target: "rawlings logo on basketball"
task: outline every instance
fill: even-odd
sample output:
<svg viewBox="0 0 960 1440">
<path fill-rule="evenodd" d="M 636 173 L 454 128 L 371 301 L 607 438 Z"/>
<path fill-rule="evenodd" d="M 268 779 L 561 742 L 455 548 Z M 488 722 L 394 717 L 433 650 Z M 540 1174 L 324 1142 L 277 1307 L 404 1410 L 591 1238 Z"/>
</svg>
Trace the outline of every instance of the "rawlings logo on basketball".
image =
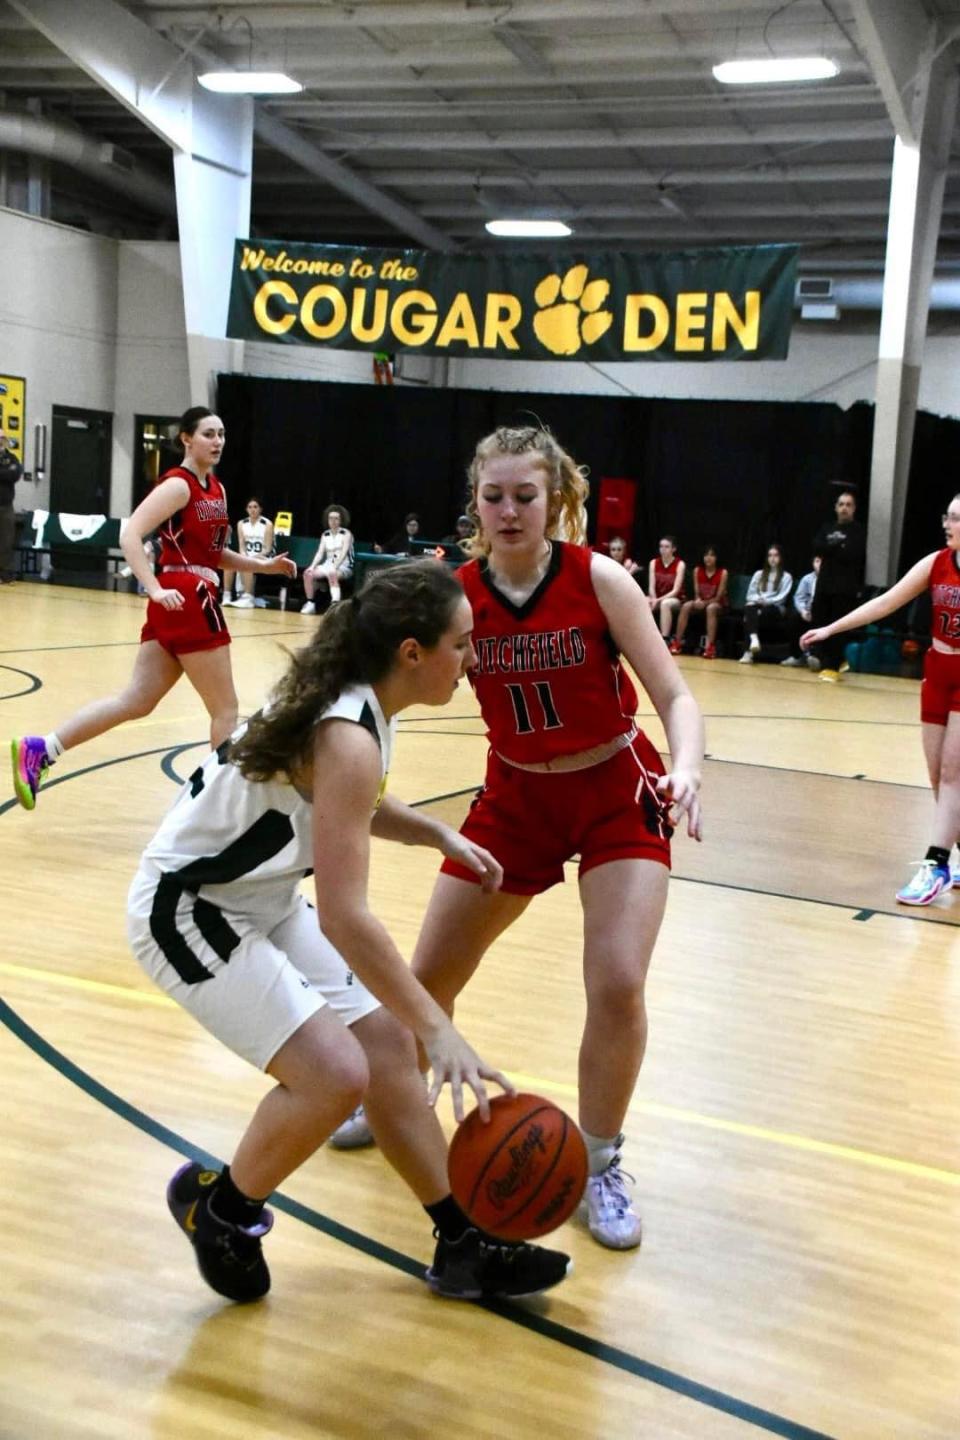
<svg viewBox="0 0 960 1440">
<path fill-rule="evenodd" d="M 549 1222 L 559 1216 L 563 1219 L 570 1214 L 573 1207 L 570 1203 L 570 1198 L 574 1190 L 574 1179 L 571 1174 L 563 1179 L 559 1188 L 540 1211 L 535 1214 L 534 1219 L 537 1226 L 549 1227 Z M 579 1202 L 582 1185 L 574 1200 L 574 1206 Z"/>
<path fill-rule="evenodd" d="M 508 1146 L 511 1163 L 503 1175 L 490 1181 L 487 1186 L 487 1197 L 496 1207 L 501 1208 L 515 1195 L 530 1184 L 537 1170 L 537 1153 L 546 1156 L 543 1127 L 537 1123 L 530 1125 L 521 1143 Z"/>
</svg>

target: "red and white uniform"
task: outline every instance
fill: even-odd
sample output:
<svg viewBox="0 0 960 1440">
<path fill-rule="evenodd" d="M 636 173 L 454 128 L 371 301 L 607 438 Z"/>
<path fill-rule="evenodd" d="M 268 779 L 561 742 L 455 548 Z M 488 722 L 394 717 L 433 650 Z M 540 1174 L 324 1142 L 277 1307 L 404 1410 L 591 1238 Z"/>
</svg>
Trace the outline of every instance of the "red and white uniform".
<svg viewBox="0 0 960 1440">
<path fill-rule="evenodd" d="M 161 526 L 157 534 L 161 545 L 156 579 L 163 588 L 179 590 L 185 599 L 183 610 L 170 611 L 152 601 L 148 603 L 146 622 L 141 632 L 141 643 L 154 639 L 173 655 L 214 648 L 231 642 L 217 597 L 222 554 L 230 528 L 224 487 L 211 472 L 203 482 L 187 467 L 176 467 L 165 473 L 161 480 L 176 478 L 186 481 L 191 491 L 187 503 Z"/>
<path fill-rule="evenodd" d="M 704 566 L 696 566 L 695 575 L 700 600 L 707 603 L 718 601 L 718 592 L 727 572 L 719 567 L 715 570 L 712 576 L 708 575 Z M 725 607 L 727 603 L 726 591 L 718 602 Z"/>
<path fill-rule="evenodd" d="M 921 720 L 928 723 L 946 726 L 950 712 L 960 712 L 960 563 L 957 552 L 945 547 L 935 555 L 930 578 L 932 613 L 931 633 L 935 640 L 950 649 L 950 655 L 930 647 L 925 657 L 923 679 L 921 687 Z"/>
<path fill-rule="evenodd" d="M 457 571 L 474 615 L 473 642 L 478 662 L 469 677 L 478 697 L 490 744 L 486 780 L 463 826 L 463 833 L 495 854 L 505 869 L 504 891 L 521 894 L 534 894 L 563 879 L 563 863 L 579 853 L 581 872 L 615 858 L 650 858 L 669 864 L 668 806 L 654 791 L 664 767 L 650 742 L 634 728 L 637 694 L 622 665 L 592 583 L 590 550 L 557 540 L 546 575 L 527 601 L 518 607 L 496 589 L 485 561 L 470 561 Z M 477 876 L 448 860 L 443 871 L 473 881 Z"/>
<path fill-rule="evenodd" d="M 654 589 L 656 598 L 660 598 L 671 593 L 675 586 L 680 560 L 676 556 L 669 566 L 664 566 L 659 554 L 654 561 Z"/>
</svg>

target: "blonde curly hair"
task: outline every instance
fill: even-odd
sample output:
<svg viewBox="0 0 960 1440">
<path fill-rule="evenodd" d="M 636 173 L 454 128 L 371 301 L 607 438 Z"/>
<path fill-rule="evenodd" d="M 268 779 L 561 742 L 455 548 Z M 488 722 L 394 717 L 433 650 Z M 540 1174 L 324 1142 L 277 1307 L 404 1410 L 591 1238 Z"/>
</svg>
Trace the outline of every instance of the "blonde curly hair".
<svg viewBox="0 0 960 1440">
<path fill-rule="evenodd" d="M 560 445 L 548 429 L 540 426 L 501 427 L 479 441 L 468 470 L 469 491 L 466 512 L 475 528 L 475 534 L 463 547 L 473 556 L 486 556 L 490 550 L 490 542 L 483 532 L 478 514 L 477 493 L 483 467 L 490 460 L 503 455 L 531 455 L 537 457 L 546 475 L 549 503 L 546 534 L 548 539 L 561 539 L 577 545 L 586 545 L 586 503 L 590 490 L 585 472 Z"/>
</svg>

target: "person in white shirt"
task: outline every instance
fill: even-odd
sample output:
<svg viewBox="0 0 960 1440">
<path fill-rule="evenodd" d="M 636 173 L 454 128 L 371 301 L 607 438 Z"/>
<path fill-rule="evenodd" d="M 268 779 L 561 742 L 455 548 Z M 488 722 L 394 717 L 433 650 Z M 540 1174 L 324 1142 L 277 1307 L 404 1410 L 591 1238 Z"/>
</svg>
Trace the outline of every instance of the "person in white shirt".
<svg viewBox="0 0 960 1440">
<path fill-rule="evenodd" d="M 447 1172 L 447 1146 L 432 1104 L 449 1082 L 456 1120 L 464 1118 L 464 1091 L 473 1090 L 483 1119 L 489 1118 L 488 1080 L 511 1092 L 510 1082 L 476 1053 L 414 975 L 368 901 L 371 834 L 403 844 L 432 847 L 470 869 L 484 889 L 499 889 L 503 869 L 490 853 L 446 824 L 385 793 L 398 715 L 411 705 L 446 705 L 475 659 L 470 603 L 448 569 L 431 561 L 376 573 L 358 595 L 335 608 L 307 646 L 293 654 L 269 704 L 203 762 L 186 783 L 141 858 L 128 898 L 128 937 L 136 959 L 158 986 L 224 1044 L 275 1082 L 257 1107 L 226 1168 L 192 1162 L 182 1165 L 167 1186 L 168 1208 L 193 1248 L 201 1275 L 216 1293 L 239 1302 L 261 1299 L 271 1286 L 261 1244 L 273 1221 L 265 1202 L 362 1100 L 381 1151 L 424 1205 L 438 1239 L 426 1281 L 436 1293 L 450 1298 L 489 1299 L 537 1293 L 564 1279 L 568 1256 L 527 1244 L 507 1245 L 476 1229 L 452 1198 Z M 416 1039 L 433 1073 L 429 1092 L 418 1069 Z M 313 874 L 316 909 L 301 894 L 301 882 Z"/>
<path fill-rule="evenodd" d="M 342 582 L 352 577 L 354 558 L 354 537 L 349 529 L 350 517 L 344 506 L 329 505 L 323 515 L 324 532 L 312 563 L 304 569 L 302 577 L 307 600 L 299 613 L 308 615 L 316 613 L 315 596 L 317 584 L 329 586 L 331 604 L 340 600 Z"/>
<path fill-rule="evenodd" d="M 746 596 L 744 616 L 746 645 L 740 663 L 752 663 L 761 652 L 760 632 L 769 625 L 771 620 L 778 622 L 783 620 L 793 582 L 791 574 L 783 568 L 782 550 L 779 544 L 774 543 L 769 546 L 764 566 L 753 574 Z"/>
<path fill-rule="evenodd" d="M 239 522 L 237 528 L 239 550 L 241 554 L 259 557 L 272 555 L 274 548 L 274 523 L 263 515 L 260 500 L 251 496 L 246 505 L 247 519 Z M 241 608 L 253 608 L 255 604 L 255 575 L 251 572 L 241 572 L 225 571 L 223 585 L 224 592 L 223 605 Z M 233 596 L 233 581 L 235 575 L 238 587 L 235 600 Z"/>
</svg>

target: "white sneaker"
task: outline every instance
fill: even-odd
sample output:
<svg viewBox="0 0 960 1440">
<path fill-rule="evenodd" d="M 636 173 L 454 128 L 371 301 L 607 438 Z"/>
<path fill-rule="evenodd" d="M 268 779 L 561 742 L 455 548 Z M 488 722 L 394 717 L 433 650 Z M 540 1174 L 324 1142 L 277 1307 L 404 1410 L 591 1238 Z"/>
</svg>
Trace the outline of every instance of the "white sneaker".
<svg viewBox="0 0 960 1440">
<path fill-rule="evenodd" d="M 235 603 L 234 599 L 225 593 L 221 601 L 221 608 L 232 607 Z"/>
<path fill-rule="evenodd" d="M 340 1150 L 348 1150 L 373 1145 L 375 1141 L 366 1118 L 364 1107 L 361 1105 L 333 1132 L 328 1141 L 332 1148 Z"/>
<path fill-rule="evenodd" d="M 593 1238 L 608 1248 L 621 1250 L 639 1247 L 642 1240 L 642 1222 L 634 1207 L 626 1184 L 634 1179 L 620 1168 L 620 1154 L 616 1153 L 607 1168 L 596 1176 L 589 1177 L 579 1214 L 586 1222 Z M 618 1145 L 624 1139 L 621 1135 L 618 1139 Z"/>
<path fill-rule="evenodd" d="M 312 615 L 316 613 L 316 607 L 313 601 L 307 601 L 301 608 L 300 615 Z"/>
<path fill-rule="evenodd" d="M 251 594 L 245 592 L 233 601 L 235 608 L 254 608 L 255 604 L 255 597 Z"/>
<path fill-rule="evenodd" d="M 753 664 L 753 653 L 748 649 L 743 652 L 740 658 L 740 664 Z"/>
<path fill-rule="evenodd" d="M 796 656 L 789 656 L 779 663 L 783 667 L 802 667 L 805 665 L 805 661 L 801 658 Z"/>
</svg>

